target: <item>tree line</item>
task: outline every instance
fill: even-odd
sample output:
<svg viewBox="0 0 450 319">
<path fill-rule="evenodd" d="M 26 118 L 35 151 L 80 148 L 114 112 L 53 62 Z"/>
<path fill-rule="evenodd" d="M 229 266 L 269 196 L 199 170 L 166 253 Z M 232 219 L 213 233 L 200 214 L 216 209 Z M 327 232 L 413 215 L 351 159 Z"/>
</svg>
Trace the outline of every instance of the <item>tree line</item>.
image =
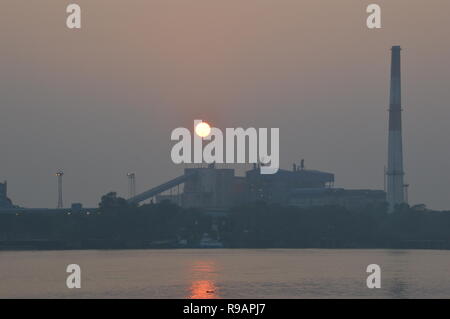
<svg viewBox="0 0 450 319">
<path fill-rule="evenodd" d="M 98 209 L 91 211 L 41 212 L 25 211 L 20 213 L 0 214 L 0 250 L 5 243 L 19 244 L 29 241 L 32 248 L 40 242 L 51 242 L 52 248 L 154 248 L 197 247 L 206 232 L 212 238 L 223 242 L 225 247 L 236 248 L 429 248 L 450 249 L 450 212 L 427 210 L 421 207 L 398 206 L 394 213 L 388 213 L 386 205 L 368 206 L 359 210 L 350 210 L 337 206 L 327 206 L 303 208 L 268 204 L 261 202 L 243 205 L 230 209 L 226 217 L 214 218 L 202 210 L 182 208 L 170 202 L 152 203 L 139 206 L 130 204 L 115 193 L 108 193 L 102 197 Z"/>
</svg>

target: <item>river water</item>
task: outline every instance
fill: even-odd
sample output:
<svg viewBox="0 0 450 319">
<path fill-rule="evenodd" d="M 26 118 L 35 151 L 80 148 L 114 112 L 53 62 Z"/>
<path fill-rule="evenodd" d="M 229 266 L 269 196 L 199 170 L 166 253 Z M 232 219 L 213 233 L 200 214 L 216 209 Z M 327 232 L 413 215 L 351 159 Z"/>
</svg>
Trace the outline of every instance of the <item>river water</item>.
<svg viewBox="0 0 450 319">
<path fill-rule="evenodd" d="M 450 251 L 422 250 L 364 250 L 280 249 L 260 250 L 222 249 L 212 250 L 195 249 L 191 250 L 118 250 L 88 251 L 0 251 L 0 298 L 450 298 Z M 81 268 L 81 289 L 68 289 L 66 285 L 67 274 L 66 269 L 68 264 L 78 264 Z M 367 276 L 366 269 L 369 264 L 378 264 L 381 268 L 381 289 L 368 289 L 366 283 Z"/>
</svg>

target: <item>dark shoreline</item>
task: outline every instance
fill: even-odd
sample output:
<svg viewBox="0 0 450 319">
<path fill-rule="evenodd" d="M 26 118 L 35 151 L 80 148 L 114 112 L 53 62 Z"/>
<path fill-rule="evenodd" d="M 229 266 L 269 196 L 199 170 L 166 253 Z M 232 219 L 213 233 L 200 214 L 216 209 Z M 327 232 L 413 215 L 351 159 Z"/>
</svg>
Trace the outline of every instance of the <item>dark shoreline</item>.
<svg viewBox="0 0 450 319">
<path fill-rule="evenodd" d="M 99 208 L 88 212 L 83 211 L 67 213 L 45 212 L 0 213 L 0 251 L 13 250 L 59 250 L 138 249 L 229 248 L 252 249 L 421 249 L 450 250 L 450 211 L 441 212 L 425 210 L 407 206 L 401 206 L 393 213 L 388 213 L 385 206 L 370 206 L 360 211 L 352 211 L 340 206 L 325 206 L 304 208 L 261 203 L 234 207 L 222 215 L 216 216 L 201 210 L 183 208 L 169 202 L 139 206 L 128 205 L 126 201 L 110 194 L 104 197 Z"/>
<path fill-rule="evenodd" d="M 250 249 L 262 250 L 267 249 L 305 249 L 350 250 L 436 250 L 443 251 L 450 250 L 450 243 L 445 243 L 437 241 L 424 241 L 420 243 L 410 244 L 403 244 L 388 246 L 352 246 L 350 247 L 345 245 L 341 246 L 332 246 L 322 245 L 302 247 L 288 246 L 274 246 L 270 247 L 258 246 L 242 246 L 230 247 L 226 246 L 222 247 L 202 247 L 198 245 L 185 246 L 175 245 L 133 245 L 121 243 L 117 243 L 109 245 L 102 244 L 78 245 L 71 245 L 66 243 L 50 241 L 48 242 L 42 241 L 38 244 L 29 242 L 23 243 L 18 242 L 10 243 L 0 242 L 0 252 L 11 251 L 63 251 L 86 250 L 178 250 L 201 249 L 212 249 L 216 250 L 231 249 L 231 250 Z"/>
</svg>

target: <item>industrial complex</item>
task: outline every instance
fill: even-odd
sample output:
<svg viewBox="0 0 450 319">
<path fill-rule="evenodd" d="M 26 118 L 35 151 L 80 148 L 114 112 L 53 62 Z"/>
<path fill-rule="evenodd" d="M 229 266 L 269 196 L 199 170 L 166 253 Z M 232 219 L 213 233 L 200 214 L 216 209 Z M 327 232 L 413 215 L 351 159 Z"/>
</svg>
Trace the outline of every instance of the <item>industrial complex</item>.
<svg viewBox="0 0 450 319">
<path fill-rule="evenodd" d="M 333 187 L 334 181 L 334 174 L 315 170 L 310 170 L 299 168 L 294 164 L 292 170 L 279 170 L 276 174 L 270 175 L 260 174 L 260 169 L 257 165 L 251 170 L 247 171 L 245 176 L 235 176 L 235 169 L 217 168 L 213 165 L 197 168 L 187 168 L 183 175 L 155 188 L 129 199 L 130 203 L 138 203 L 145 200 L 154 200 L 158 202 L 169 200 L 186 208 L 200 208 L 211 212 L 225 210 L 235 205 L 243 204 L 261 201 L 272 204 L 290 205 L 303 207 L 337 205 L 352 209 L 358 209 L 366 206 L 386 202 L 385 192 L 381 190 L 349 190 Z"/>
<path fill-rule="evenodd" d="M 395 45 L 392 49 L 389 121 L 388 163 L 386 174 L 387 180 L 387 193 L 383 190 L 368 190 L 364 189 L 352 190 L 334 187 L 335 178 L 334 174 L 322 171 L 306 169 L 303 161 L 293 164 L 291 171 L 280 169 L 277 173 L 270 175 L 260 174 L 261 164 L 256 164 L 242 176 L 236 176 L 233 168 L 224 168 L 214 164 L 207 164 L 203 166 L 185 168 L 184 174 L 139 194 L 135 195 L 135 173 L 128 173 L 130 191 L 128 200 L 129 204 L 138 204 L 145 201 L 158 202 L 168 200 L 186 208 L 199 208 L 211 212 L 223 213 L 232 206 L 261 201 L 268 203 L 305 207 L 331 205 L 337 205 L 345 207 L 350 210 L 363 208 L 372 205 L 388 203 L 391 210 L 397 205 L 405 202 L 405 192 L 402 145 L 401 102 L 401 80 L 400 47 Z M 0 209 L 4 211 L 16 209 L 7 196 L 7 182 L 0 184 Z M 58 172 L 58 209 L 62 211 L 62 172 Z M 71 209 L 83 210 L 80 204 L 75 204 Z"/>
<path fill-rule="evenodd" d="M 387 202 L 391 212 L 396 205 L 405 203 L 405 190 L 403 164 L 401 108 L 401 67 L 400 46 L 393 46 L 391 56 L 391 77 L 389 122 L 387 182 L 387 194 L 381 190 L 350 190 L 334 187 L 334 174 L 326 172 L 305 169 L 304 160 L 299 164 L 293 164 L 292 170 L 280 170 L 276 173 L 271 175 L 264 175 L 260 173 L 260 167 L 255 164 L 252 170 L 247 171 L 244 177 L 236 176 L 233 169 L 221 169 L 212 164 L 207 167 L 193 168 L 187 168 L 183 175 L 129 199 L 130 203 L 138 203 L 149 199 L 158 201 L 167 200 L 177 203 L 183 207 L 191 207 L 204 208 L 210 210 L 222 210 L 232 206 L 250 202 L 261 201 L 272 203 L 305 207 L 327 205 L 337 205 L 352 209 L 358 209 L 370 205 Z M 184 188 L 180 192 L 180 185 Z"/>
</svg>

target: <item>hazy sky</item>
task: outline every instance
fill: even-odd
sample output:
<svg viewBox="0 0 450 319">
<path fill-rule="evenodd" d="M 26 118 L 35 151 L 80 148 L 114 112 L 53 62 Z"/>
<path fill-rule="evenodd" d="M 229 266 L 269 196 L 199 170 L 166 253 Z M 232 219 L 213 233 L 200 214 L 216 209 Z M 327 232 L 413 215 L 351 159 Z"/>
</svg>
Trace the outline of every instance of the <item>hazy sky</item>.
<svg viewBox="0 0 450 319">
<path fill-rule="evenodd" d="M 450 0 L 370 0 L 95 0 L 2 0 L 0 4 L 0 178 L 9 181 L 9 195 L 16 204 L 28 207 L 56 207 L 57 199 L 55 171 L 65 170 L 65 204 L 81 202 L 88 206 L 96 205 L 101 195 L 113 189 L 125 197 L 127 190 L 127 171 L 136 171 L 138 192 L 181 174 L 182 168 L 171 163 L 170 156 L 170 132 L 178 126 L 191 127 L 194 119 L 204 119 L 219 127 L 280 127 L 281 166 L 290 169 L 292 162 L 305 158 L 307 167 L 335 173 L 337 187 L 383 189 L 383 168 L 386 163 L 390 49 L 391 45 L 401 45 L 403 62 L 404 142 L 406 180 L 410 185 L 410 203 L 426 203 L 434 209 L 450 208 L 450 150 L 448 143 L 450 132 L 450 62 L 449 16 Z M 76 31 L 65 28 L 66 5 L 77 2 L 82 8 L 82 30 Z M 383 30 L 366 29 L 366 5 L 376 2 L 382 6 Z"/>
</svg>

